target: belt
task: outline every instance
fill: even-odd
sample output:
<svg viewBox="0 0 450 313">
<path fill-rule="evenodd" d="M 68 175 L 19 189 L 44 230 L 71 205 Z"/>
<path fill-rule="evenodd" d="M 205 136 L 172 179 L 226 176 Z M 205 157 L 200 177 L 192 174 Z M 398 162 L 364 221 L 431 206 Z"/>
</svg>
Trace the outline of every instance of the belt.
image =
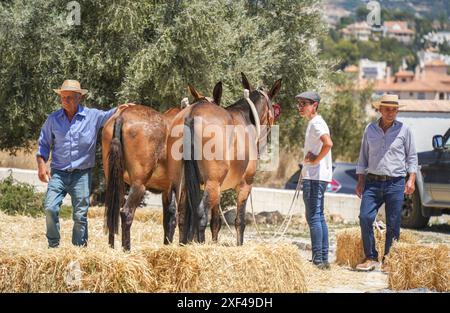
<svg viewBox="0 0 450 313">
<path fill-rule="evenodd" d="M 394 177 L 386 175 L 377 175 L 369 173 L 367 175 L 368 180 L 373 181 L 382 181 L 380 182 L 389 181 L 397 178 L 399 177 Z"/>
<path fill-rule="evenodd" d="M 89 168 L 87 169 L 70 169 L 64 170 L 54 169 L 54 170 L 62 172 L 71 173 L 76 173 L 85 171 L 89 170 Z"/>
</svg>

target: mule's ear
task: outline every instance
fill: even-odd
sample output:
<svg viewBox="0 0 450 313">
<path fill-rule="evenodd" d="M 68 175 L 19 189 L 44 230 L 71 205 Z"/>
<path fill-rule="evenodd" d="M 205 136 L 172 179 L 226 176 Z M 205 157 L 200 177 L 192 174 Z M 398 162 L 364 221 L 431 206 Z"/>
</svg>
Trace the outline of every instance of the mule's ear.
<svg viewBox="0 0 450 313">
<path fill-rule="evenodd" d="M 271 99 L 273 99 L 279 92 L 281 88 L 281 83 L 282 79 L 281 78 L 276 81 L 271 89 L 268 94 L 268 97 Z"/>
<path fill-rule="evenodd" d="M 199 93 L 192 85 L 188 84 L 188 86 L 189 90 L 195 101 L 199 100 L 205 97 Z"/>
<path fill-rule="evenodd" d="M 242 86 L 243 84 L 244 89 L 248 89 L 250 92 L 254 90 L 250 84 L 246 76 L 243 72 L 241 72 L 242 82 Z"/>
<path fill-rule="evenodd" d="M 221 99 L 222 95 L 222 83 L 220 80 L 215 86 L 213 92 L 213 98 L 215 103 L 220 106 Z"/>
</svg>

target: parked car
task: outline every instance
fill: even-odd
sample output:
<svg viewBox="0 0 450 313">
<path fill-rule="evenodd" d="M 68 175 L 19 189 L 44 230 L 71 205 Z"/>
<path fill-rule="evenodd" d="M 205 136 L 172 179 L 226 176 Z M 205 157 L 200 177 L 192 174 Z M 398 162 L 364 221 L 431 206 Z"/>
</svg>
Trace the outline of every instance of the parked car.
<svg viewBox="0 0 450 313">
<path fill-rule="evenodd" d="M 357 182 L 356 168 L 356 164 L 346 163 L 342 163 L 338 162 L 333 164 L 333 176 L 332 181 L 327 187 L 327 192 L 340 193 L 351 194 L 355 194 L 355 190 Z M 296 189 L 301 170 L 300 168 L 295 174 L 291 176 L 285 185 L 285 189 Z M 301 169 L 301 164 L 298 165 Z"/>
<path fill-rule="evenodd" d="M 426 226 L 431 216 L 439 216 L 443 214 L 450 214 L 450 129 L 448 129 L 445 135 L 435 135 L 432 140 L 433 150 L 424 152 L 418 153 L 418 157 L 419 169 L 417 175 L 415 193 L 411 196 L 406 198 L 402 213 L 402 226 L 409 228 L 422 228 Z"/>
</svg>

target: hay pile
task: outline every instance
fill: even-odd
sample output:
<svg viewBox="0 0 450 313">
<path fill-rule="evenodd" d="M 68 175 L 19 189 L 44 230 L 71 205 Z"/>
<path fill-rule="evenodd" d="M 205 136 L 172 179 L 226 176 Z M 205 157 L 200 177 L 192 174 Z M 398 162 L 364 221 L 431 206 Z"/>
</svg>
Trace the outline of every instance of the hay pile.
<svg viewBox="0 0 450 313">
<path fill-rule="evenodd" d="M 336 262 L 338 265 L 349 266 L 354 269 L 359 264 L 363 262 L 365 258 L 361 236 L 361 231 L 359 227 L 351 228 L 339 231 L 336 236 Z M 374 229 L 376 244 L 376 248 L 378 252 L 380 261 L 384 253 L 385 237 L 385 232 L 382 233 L 376 229 Z M 402 229 L 400 235 L 400 242 L 411 243 L 417 243 L 417 238 L 411 231 Z"/>
<path fill-rule="evenodd" d="M 107 244 L 107 236 L 103 234 L 103 218 L 89 218 L 89 243 L 87 248 L 78 248 L 71 245 L 72 221 L 61 220 L 61 231 L 62 235 L 61 248 L 48 250 L 45 235 L 45 218 L 13 217 L 0 213 L 0 292 L 70 292 L 80 290 L 93 292 L 307 292 L 302 261 L 297 248 L 289 244 L 263 245 L 247 243 L 242 247 L 227 246 L 235 238 L 222 238 L 218 244 L 192 245 L 183 248 L 176 244 L 168 246 L 162 246 L 163 227 L 149 218 L 146 222 L 134 221 L 132 229 L 132 253 L 123 253 L 121 249 L 111 250 Z M 115 246 L 120 247 L 118 240 Z"/>
<path fill-rule="evenodd" d="M 392 248 L 387 259 L 390 268 L 388 282 L 390 289 L 399 290 L 403 290 L 419 288 L 425 288 L 443 292 L 450 292 L 450 250 L 449 246 L 444 244 L 436 245 L 423 245 L 400 243 L 395 243 Z"/>
</svg>

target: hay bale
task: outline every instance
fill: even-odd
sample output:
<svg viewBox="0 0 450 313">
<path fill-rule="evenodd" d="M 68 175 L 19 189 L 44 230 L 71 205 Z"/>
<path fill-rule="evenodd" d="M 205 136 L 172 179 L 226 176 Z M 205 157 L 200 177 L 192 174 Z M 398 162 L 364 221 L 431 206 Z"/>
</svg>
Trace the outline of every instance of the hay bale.
<svg viewBox="0 0 450 313">
<path fill-rule="evenodd" d="M 96 252 L 91 249 L 73 248 L 63 248 L 55 250 L 48 250 L 45 254 L 39 251 L 33 252 L 29 251 L 12 255 L 2 252 L 0 256 L 0 267 L 8 268 L 0 278 L 0 292 L 72 292 L 78 290 L 88 290 L 92 292 L 140 292 L 151 291 L 156 288 L 156 281 L 152 269 L 148 267 L 144 259 L 134 255 L 130 255 Z"/>
<path fill-rule="evenodd" d="M 434 245 L 423 245 L 400 243 L 395 243 L 392 248 L 389 255 L 386 260 L 390 268 L 388 280 L 389 288 L 396 290 L 405 290 L 419 288 L 424 288 L 431 289 L 442 292 L 450 292 L 450 247 L 444 244 Z"/>
<path fill-rule="evenodd" d="M 361 229 L 358 227 L 337 231 L 336 240 L 337 244 L 336 251 L 336 262 L 338 265 L 349 266 L 352 268 L 364 261 L 365 257 L 361 235 Z M 376 229 L 374 229 L 376 244 L 376 248 L 379 254 L 380 261 L 384 253 L 385 243 L 385 232 L 382 233 Z M 417 242 L 417 238 L 411 231 L 402 229 L 400 235 L 400 242 L 413 243 Z"/>
<path fill-rule="evenodd" d="M 161 247 L 156 249 L 144 249 L 128 254 L 118 251 L 105 252 L 73 247 L 50 250 L 46 253 L 21 253 L 12 255 L 2 250 L 0 257 L 0 292 L 69 292 L 79 290 L 87 290 L 91 292 L 305 292 L 307 289 L 298 251 L 294 246 L 264 246 L 251 244 L 244 247 L 228 247 L 209 245 L 196 245 L 184 247 L 176 246 Z M 78 277 L 72 268 L 73 262 L 77 265 Z"/>
<path fill-rule="evenodd" d="M 108 247 L 107 236 L 103 234 L 103 219 L 93 218 L 89 220 L 89 242 L 86 248 L 72 247 L 71 242 L 72 220 L 61 220 L 61 248 L 48 250 L 45 235 L 45 218 L 36 218 L 17 216 L 9 216 L 0 212 L 0 292 L 74 292 L 80 290 L 86 290 L 92 292 L 284 292 L 307 292 L 303 267 L 297 246 L 286 244 L 263 245 L 254 243 L 246 243 L 243 247 L 227 246 L 229 237 L 217 244 L 191 245 L 184 247 L 176 245 L 162 246 L 163 233 L 162 226 L 149 221 L 145 223 L 138 221 L 134 222 L 131 232 L 132 238 L 132 251 L 128 254 L 119 249 L 113 250 Z"/>
</svg>

